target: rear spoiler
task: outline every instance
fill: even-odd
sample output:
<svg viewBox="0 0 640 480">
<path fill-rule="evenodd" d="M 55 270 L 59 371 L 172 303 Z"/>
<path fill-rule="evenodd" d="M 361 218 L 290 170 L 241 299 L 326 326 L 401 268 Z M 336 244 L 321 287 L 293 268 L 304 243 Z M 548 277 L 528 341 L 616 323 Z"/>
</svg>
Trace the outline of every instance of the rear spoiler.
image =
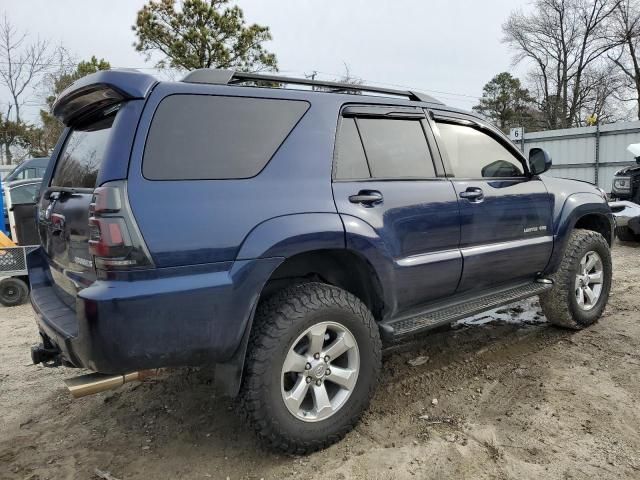
<svg viewBox="0 0 640 480">
<path fill-rule="evenodd" d="M 61 122 L 68 126 L 78 122 L 98 111 L 103 110 L 127 100 L 136 99 L 144 99 L 158 82 L 153 76 L 133 70 L 105 70 L 83 77 L 75 82 L 61 93 L 53 105 L 53 113 Z"/>
</svg>

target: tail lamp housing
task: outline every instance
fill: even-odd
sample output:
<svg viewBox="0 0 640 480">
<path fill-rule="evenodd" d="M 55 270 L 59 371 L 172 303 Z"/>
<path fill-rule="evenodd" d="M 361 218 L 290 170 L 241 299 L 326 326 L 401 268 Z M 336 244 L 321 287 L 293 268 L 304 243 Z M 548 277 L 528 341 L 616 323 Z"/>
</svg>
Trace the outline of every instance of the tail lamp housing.
<svg viewBox="0 0 640 480">
<path fill-rule="evenodd" d="M 89 251 L 94 257 L 96 268 L 107 270 L 126 270 L 146 268 L 150 268 L 154 266 L 146 245 L 133 216 L 128 200 L 126 181 L 108 182 L 94 190 L 92 201 L 89 207 Z"/>
</svg>

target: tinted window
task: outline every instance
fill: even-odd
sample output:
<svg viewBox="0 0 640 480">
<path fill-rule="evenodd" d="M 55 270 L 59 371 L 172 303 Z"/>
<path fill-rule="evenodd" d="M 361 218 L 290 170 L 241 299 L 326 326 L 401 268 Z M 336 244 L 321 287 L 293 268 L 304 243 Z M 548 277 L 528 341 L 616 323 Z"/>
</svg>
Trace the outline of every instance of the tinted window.
<svg viewBox="0 0 640 480">
<path fill-rule="evenodd" d="M 340 131 L 338 136 L 336 148 L 336 179 L 358 179 L 369 178 L 370 174 L 361 140 L 355 122 L 354 118 L 344 118 L 341 123 Z"/>
<path fill-rule="evenodd" d="M 480 131 L 471 127 L 453 124 L 439 123 L 438 127 L 443 146 L 446 151 L 451 167 L 455 176 L 461 178 L 485 178 L 516 177 L 524 175 L 521 161 L 502 145 L 491 137 Z"/>
<path fill-rule="evenodd" d="M 299 101 L 195 95 L 174 95 L 162 100 L 155 114 L 148 137 L 143 160 L 143 173 L 146 178 L 158 180 L 185 179 L 225 179 L 253 177 L 261 171 L 308 108 L 308 103 Z"/>
<path fill-rule="evenodd" d="M 10 189 L 10 193 L 13 206 L 14 205 L 35 203 L 35 195 L 39 188 L 40 184 L 30 184 Z"/>
<path fill-rule="evenodd" d="M 424 132 L 420 121 L 414 120 L 394 120 L 359 118 L 357 122 L 364 146 L 372 177 L 377 178 L 405 178 L 410 177 L 423 178 L 435 177 L 434 167 Z"/>
<path fill-rule="evenodd" d="M 81 129 L 73 129 L 67 138 L 64 148 L 59 157 L 51 183 L 51 186 L 83 188 L 95 188 L 98 172 L 103 160 L 106 147 L 108 142 L 114 115 Z"/>
</svg>

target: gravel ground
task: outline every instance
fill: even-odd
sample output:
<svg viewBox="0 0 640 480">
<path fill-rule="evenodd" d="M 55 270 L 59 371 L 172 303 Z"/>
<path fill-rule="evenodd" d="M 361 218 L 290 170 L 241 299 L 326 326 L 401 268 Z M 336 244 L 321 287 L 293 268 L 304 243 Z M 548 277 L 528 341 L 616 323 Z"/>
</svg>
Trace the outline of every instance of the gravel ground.
<svg viewBox="0 0 640 480">
<path fill-rule="evenodd" d="M 304 458 L 276 455 L 262 450 L 234 411 L 233 401 L 215 397 L 209 372 L 193 369 L 173 370 L 160 379 L 73 401 L 61 381 L 81 373 L 67 368 L 48 369 L 30 364 L 29 347 L 38 340 L 29 305 L 0 309 L 0 470 L 0 479 L 94 479 L 96 468 L 116 479 L 218 478 L 223 479 L 342 479 L 507 478 L 528 479 L 640 478 L 640 245 L 617 243 L 614 250 L 614 283 L 611 301 L 601 322 L 578 333 L 554 329 L 540 316 L 536 302 L 526 302 L 466 321 L 386 353 L 380 388 L 361 424 L 338 445 Z"/>
</svg>

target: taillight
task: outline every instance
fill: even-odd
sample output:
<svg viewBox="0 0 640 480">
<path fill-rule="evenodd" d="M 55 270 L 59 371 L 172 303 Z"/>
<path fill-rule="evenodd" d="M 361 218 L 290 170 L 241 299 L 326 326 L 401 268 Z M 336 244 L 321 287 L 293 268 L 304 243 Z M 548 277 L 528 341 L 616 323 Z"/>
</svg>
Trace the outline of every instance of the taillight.
<svg viewBox="0 0 640 480">
<path fill-rule="evenodd" d="M 154 266 L 129 206 L 126 190 L 126 182 L 118 181 L 109 183 L 95 189 L 89 209 L 90 214 L 89 223 L 89 250 L 94 257 L 96 268 L 105 270 L 147 268 Z"/>
<path fill-rule="evenodd" d="M 124 238 L 126 234 L 126 226 L 122 218 L 102 218 L 90 217 L 89 222 L 90 233 L 89 240 L 90 250 L 93 255 L 101 257 L 116 257 L 126 255 L 130 242 L 125 242 Z"/>
</svg>

